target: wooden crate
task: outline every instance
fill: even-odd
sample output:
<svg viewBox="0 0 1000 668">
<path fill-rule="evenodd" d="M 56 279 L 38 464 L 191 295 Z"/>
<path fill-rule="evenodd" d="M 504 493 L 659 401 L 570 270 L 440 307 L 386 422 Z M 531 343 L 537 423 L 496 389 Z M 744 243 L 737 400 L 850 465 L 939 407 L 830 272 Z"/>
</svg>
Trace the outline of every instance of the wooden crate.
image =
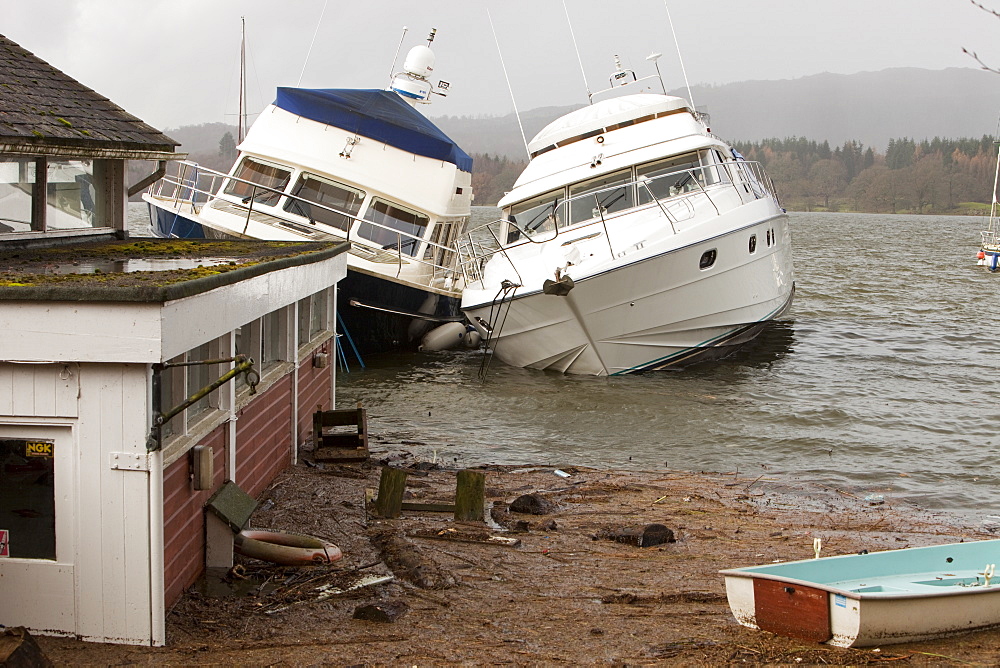
<svg viewBox="0 0 1000 668">
<path fill-rule="evenodd" d="M 314 460 L 326 462 L 346 462 L 365 461 L 369 458 L 366 410 L 359 405 L 357 408 L 316 411 L 313 417 L 313 430 L 315 442 Z"/>
</svg>

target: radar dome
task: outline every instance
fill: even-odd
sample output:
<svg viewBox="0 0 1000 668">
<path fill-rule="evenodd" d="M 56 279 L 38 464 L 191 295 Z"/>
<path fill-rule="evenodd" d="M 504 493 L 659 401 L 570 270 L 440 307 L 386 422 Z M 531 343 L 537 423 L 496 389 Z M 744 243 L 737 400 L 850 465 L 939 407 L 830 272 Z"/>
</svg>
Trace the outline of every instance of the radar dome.
<svg viewBox="0 0 1000 668">
<path fill-rule="evenodd" d="M 421 77 L 426 77 L 433 69 L 435 58 L 433 51 L 427 46 L 419 45 L 410 49 L 404 62 L 403 70 L 409 73 Z"/>
</svg>

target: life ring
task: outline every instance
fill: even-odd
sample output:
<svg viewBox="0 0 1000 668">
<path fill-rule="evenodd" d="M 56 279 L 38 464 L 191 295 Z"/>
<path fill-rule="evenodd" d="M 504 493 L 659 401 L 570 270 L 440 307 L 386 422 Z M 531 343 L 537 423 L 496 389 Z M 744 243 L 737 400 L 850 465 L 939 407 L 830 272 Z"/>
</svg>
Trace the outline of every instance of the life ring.
<svg viewBox="0 0 1000 668">
<path fill-rule="evenodd" d="M 234 541 L 234 551 L 244 556 L 281 565 L 296 566 L 310 564 L 331 563 L 342 558 L 343 554 L 338 546 L 310 536 L 278 531 L 256 530 L 246 529 L 236 535 Z"/>
</svg>

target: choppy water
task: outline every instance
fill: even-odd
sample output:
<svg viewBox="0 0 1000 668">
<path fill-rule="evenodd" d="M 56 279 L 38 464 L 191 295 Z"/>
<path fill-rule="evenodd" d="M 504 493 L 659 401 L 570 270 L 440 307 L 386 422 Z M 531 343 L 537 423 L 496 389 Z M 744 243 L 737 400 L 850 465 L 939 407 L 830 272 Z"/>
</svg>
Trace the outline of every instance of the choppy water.
<svg viewBox="0 0 1000 668">
<path fill-rule="evenodd" d="M 753 348 L 727 359 L 682 370 L 612 378 L 575 377 L 509 367 L 495 359 L 485 384 L 476 378 L 482 356 L 475 352 L 399 355 L 365 360 L 368 368 L 338 375 L 338 406 L 362 400 L 369 411 L 371 430 L 424 457 L 438 456 L 461 463 L 531 463 L 742 472 L 795 482 L 816 482 L 861 495 L 876 493 L 929 508 L 977 517 L 1000 514 L 1000 484 L 997 446 L 1000 411 L 995 383 L 1000 362 L 999 278 L 974 265 L 982 219 L 965 217 L 792 213 L 797 295 L 789 317 L 761 337 Z"/>
<path fill-rule="evenodd" d="M 509 367 L 494 359 L 486 383 L 478 381 L 481 353 L 469 351 L 370 357 L 363 372 L 352 358 L 350 373 L 338 373 L 338 406 L 364 401 L 372 434 L 428 459 L 435 456 L 464 465 L 484 463 L 526 463 L 738 472 L 796 483 L 818 483 L 862 496 L 873 493 L 977 520 L 1000 512 L 1000 397 L 995 380 L 1000 376 L 1000 278 L 975 265 L 981 218 L 895 215 L 792 213 L 797 292 L 791 313 L 748 349 L 726 359 L 681 370 L 612 378 L 577 377 Z M 482 207 L 480 217 L 494 213 Z"/>
</svg>

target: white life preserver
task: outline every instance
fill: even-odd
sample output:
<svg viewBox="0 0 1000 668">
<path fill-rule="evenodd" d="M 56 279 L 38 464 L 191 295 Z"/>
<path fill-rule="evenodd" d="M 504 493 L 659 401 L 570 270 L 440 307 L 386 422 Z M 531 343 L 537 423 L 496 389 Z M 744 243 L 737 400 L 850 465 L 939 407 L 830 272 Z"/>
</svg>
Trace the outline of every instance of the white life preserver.
<svg viewBox="0 0 1000 668">
<path fill-rule="evenodd" d="M 311 564 L 331 563 L 342 558 L 343 554 L 339 547 L 315 537 L 279 531 L 245 529 L 234 537 L 234 551 L 241 555 L 282 565 L 295 566 Z"/>
</svg>

